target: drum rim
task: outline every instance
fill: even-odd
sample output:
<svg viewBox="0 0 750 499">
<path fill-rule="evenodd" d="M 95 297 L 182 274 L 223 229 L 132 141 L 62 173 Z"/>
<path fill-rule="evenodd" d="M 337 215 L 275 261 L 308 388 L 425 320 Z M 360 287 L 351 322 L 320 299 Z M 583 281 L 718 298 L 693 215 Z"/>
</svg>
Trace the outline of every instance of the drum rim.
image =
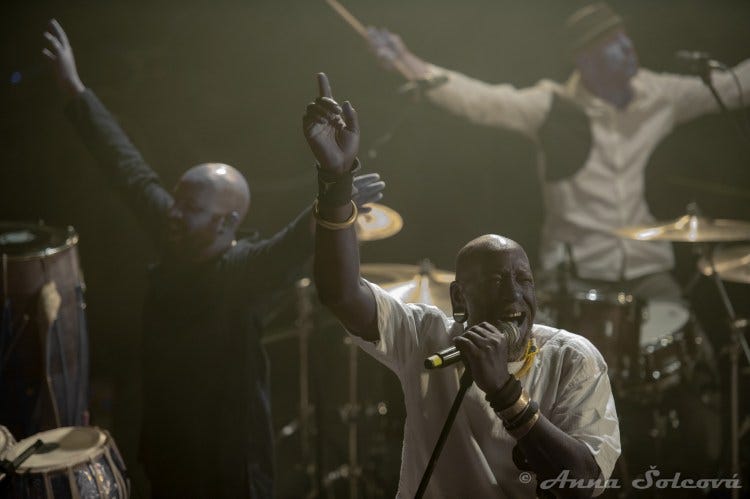
<svg viewBox="0 0 750 499">
<path fill-rule="evenodd" d="M 96 430 L 100 437 L 97 446 L 92 448 L 78 459 L 72 459 L 62 464 L 55 465 L 51 464 L 40 466 L 31 467 L 24 463 L 15 471 L 19 474 L 46 473 L 52 471 L 72 469 L 81 464 L 93 461 L 101 455 L 109 442 L 113 441 L 111 437 L 105 430 L 95 426 L 70 426 L 68 427 L 61 427 L 43 431 L 17 442 L 9 450 L 24 443 L 33 443 L 38 438 L 40 434 L 63 429 L 68 429 L 83 428 Z M 6 459 L 11 454 L 6 452 Z"/>
<path fill-rule="evenodd" d="M 68 234 L 63 243 L 57 246 L 46 248 L 42 250 L 16 255 L 9 254 L 0 252 L 1 255 L 8 261 L 22 261 L 48 257 L 64 251 L 78 245 L 79 237 L 73 226 L 69 225 L 64 229 L 57 229 L 54 227 L 41 224 L 19 223 L 12 223 L 4 222 L 0 224 L 0 230 L 4 227 L 25 228 L 35 228 L 42 227 L 59 230 L 67 231 Z"/>
</svg>

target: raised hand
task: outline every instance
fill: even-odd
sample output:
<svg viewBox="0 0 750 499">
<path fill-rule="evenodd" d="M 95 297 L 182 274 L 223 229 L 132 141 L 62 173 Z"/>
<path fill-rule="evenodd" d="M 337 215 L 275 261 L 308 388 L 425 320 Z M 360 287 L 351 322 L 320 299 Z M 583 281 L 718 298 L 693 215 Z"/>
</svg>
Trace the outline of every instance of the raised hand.
<svg viewBox="0 0 750 499">
<path fill-rule="evenodd" d="M 352 199 L 358 207 L 359 213 L 369 213 L 371 208 L 363 205 L 370 203 L 374 203 L 380 200 L 383 196 L 382 192 L 385 187 L 385 183 L 380 180 L 379 174 L 375 173 L 371 173 L 353 177 L 353 190 Z"/>
<path fill-rule="evenodd" d="M 484 322 L 468 328 L 465 333 L 454 340 L 455 345 L 460 351 L 478 387 L 486 393 L 493 393 L 502 387 L 509 378 L 508 367 L 508 338 L 491 323 Z"/>
<path fill-rule="evenodd" d="M 77 71 L 73 51 L 65 32 L 56 20 L 52 19 L 48 24 L 47 30 L 43 35 L 47 41 L 47 45 L 42 51 L 43 55 L 49 60 L 56 78 L 58 85 L 65 94 L 72 98 L 86 88 L 81 81 Z"/>
<path fill-rule="evenodd" d="M 345 101 L 341 107 L 333 98 L 330 85 L 327 76 L 323 73 L 318 73 L 319 96 L 316 100 L 308 105 L 303 120 L 303 129 L 305 137 L 311 149 L 321 168 L 339 174 L 350 170 L 357 154 L 359 146 L 359 126 L 356 112 L 349 102 Z"/>
<path fill-rule="evenodd" d="M 409 80 L 418 80 L 424 78 L 429 74 L 428 65 L 423 60 L 416 56 L 408 49 L 399 35 L 392 33 L 384 28 L 367 27 L 367 36 L 370 49 L 375 55 L 382 66 L 387 69 L 397 71 Z"/>
</svg>

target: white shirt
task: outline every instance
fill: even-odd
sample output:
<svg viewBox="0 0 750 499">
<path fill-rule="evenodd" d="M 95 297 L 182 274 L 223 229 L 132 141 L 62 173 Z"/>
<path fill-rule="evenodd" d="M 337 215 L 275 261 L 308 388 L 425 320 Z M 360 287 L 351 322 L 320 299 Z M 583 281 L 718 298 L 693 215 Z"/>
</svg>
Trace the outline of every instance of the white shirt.
<svg viewBox="0 0 750 499">
<path fill-rule="evenodd" d="M 377 301 L 379 340 L 373 343 L 354 336 L 354 341 L 375 358 L 395 372 L 403 388 L 406 412 L 398 497 L 409 498 L 414 496 L 433 449 L 459 387 L 459 369 L 455 367 L 426 372 L 422 364 L 426 356 L 452 345 L 452 339 L 463 332 L 463 326 L 448 318 L 436 307 L 420 304 L 406 304 L 392 297 L 376 285 L 369 283 Z M 620 452 L 619 427 L 605 362 L 594 346 L 583 337 L 561 330 L 534 324 L 532 334 L 539 349 L 529 373 L 520 380 L 531 398 L 538 403 L 541 413 L 556 426 L 588 447 L 601 471 L 602 481 L 608 479 Z M 513 463 L 511 453 L 516 441 L 504 429 L 501 421 L 486 401 L 484 393 L 473 384 L 466 395 L 433 473 L 425 497 L 451 499 L 535 497 L 536 480 L 524 484 L 519 478 L 520 472 Z M 516 361 L 509 366 L 509 372 L 516 373 L 522 363 Z"/>
<path fill-rule="evenodd" d="M 580 105 L 590 119 L 592 138 L 591 152 L 583 167 L 571 177 L 558 181 L 544 183 L 545 221 L 543 225 L 540 252 L 543 268 L 552 270 L 564 257 L 564 242 L 570 243 L 580 277 L 607 280 L 630 279 L 672 268 L 674 261 L 670 243 L 641 242 L 621 239 L 612 234 L 613 229 L 634 225 L 650 224 L 655 221 L 646 204 L 644 190 L 644 173 L 649 157 L 660 142 L 676 125 L 719 109 L 710 92 L 699 78 L 657 73 L 641 68 L 632 80 L 634 98 L 623 111 L 588 93 L 576 72 L 564 86 L 545 79 L 530 88 L 517 89 L 508 84 L 492 85 L 432 65 L 432 74 L 449 76 L 447 83 L 430 91 L 429 98 L 449 110 L 479 124 L 501 127 L 521 132 L 534 140 L 551 107 L 553 92 L 568 97 Z M 739 93 L 730 74 L 714 72 L 713 81 L 724 101 L 730 108 L 739 106 Z M 734 68 L 744 88 L 744 103 L 750 102 L 750 59 Z M 539 154 L 540 178 L 543 178 L 544 158 Z"/>
</svg>

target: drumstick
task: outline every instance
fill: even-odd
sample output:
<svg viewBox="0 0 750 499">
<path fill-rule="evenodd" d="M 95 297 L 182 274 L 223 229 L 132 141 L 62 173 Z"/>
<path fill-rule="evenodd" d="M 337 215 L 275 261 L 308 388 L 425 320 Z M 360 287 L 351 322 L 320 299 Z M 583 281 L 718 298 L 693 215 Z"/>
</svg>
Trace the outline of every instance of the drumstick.
<svg viewBox="0 0 750 499">
<path fill-rule="evenodd" d="M 327 3 L 359 34 L 368 41 L 368 35 L 367 30 L 363 24 L 355 17 L 342 5 L 336 0 L 326 0 L 326 4 Z"/>
<path fill-rule="evenodd" d="M 336 0 L 325 0 L 327 4 L 339 14 L 344 20 L 348 24 L 361 36 L 367 41 L 369 42 L 369 37 L 367 28 L 350 12 Z M 411 73 L 401 60 L 395 59 L 391 61 L 395 68 L 408 80 L 413 80 Z"/>
</svg>

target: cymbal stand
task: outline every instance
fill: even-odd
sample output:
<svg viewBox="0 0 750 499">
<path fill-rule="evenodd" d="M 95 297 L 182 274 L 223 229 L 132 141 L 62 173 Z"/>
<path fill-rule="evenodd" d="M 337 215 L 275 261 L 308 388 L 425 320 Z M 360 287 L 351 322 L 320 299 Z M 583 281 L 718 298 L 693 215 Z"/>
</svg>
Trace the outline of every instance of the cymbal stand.
<svg viewBox="0 0 750 499">
<path fill-rule="evenodd" d="M 311 419 L 315 410 L 310 400 L 309 373 L 310 369 L 309 360 L 309 337 L 312 332 L 313 316 L 312 318 L 313 309 L 310 297 L 311 279 L 303 278 L 294 283 L 297 295 L 297 307 L 298 317 L 296 323 L 299 334 L 299 412 L 300 416 L 299 425 L 302 463 L 311 485 L 307 497 L 318 497 L 319 487 L 318 464 L 315 459 L 312 450 L 312 435 L 314 430 L 311 426 Z"/>
<path fill-rule="evenodd" d="M 739 453 L 739 366 L 740 348 L 744 353 L 745 357 L 750 364 L 750 348 L 742 330 L 748 326 L 748 320 L 736 316 L 735 311 L 722 280 L 715 267 L 712 248 L 705 246 L 704 251 L 704 257 L 708 263 L 711 271 L 711 275 L 725 310 L 730 332 L 730 343 L 729 347 L 731 376 L 730 391 L 731 407 L 730 411 L 731 469 L 732 475 L 740 476 Z M 739 499 L 739 489 L 734 488 L 732 492 L 732 499 Z"/>
<path fill-rule="evenodd" d="M 344 342 L 349 350 L 348 363 L 349 380 L 348 395 L 348 401 L 342 410 L 342 418 L 346 423 L 348 428 L 347 443 L 347 463 L 338 467 L 333 471 L 327 474 L 323 484 L 328 487 L 338 479 L 348 479 L 349 489 L 348 499 L 358 499 L 358 488 L 361 471 L 358 460 L 358 424 L 360 408 L 358 400 L 358 347 L 347 334 L 344 338 Z M 332 498 L 333 492 L 329 488 L 328 495 Z"/>
</svg>

